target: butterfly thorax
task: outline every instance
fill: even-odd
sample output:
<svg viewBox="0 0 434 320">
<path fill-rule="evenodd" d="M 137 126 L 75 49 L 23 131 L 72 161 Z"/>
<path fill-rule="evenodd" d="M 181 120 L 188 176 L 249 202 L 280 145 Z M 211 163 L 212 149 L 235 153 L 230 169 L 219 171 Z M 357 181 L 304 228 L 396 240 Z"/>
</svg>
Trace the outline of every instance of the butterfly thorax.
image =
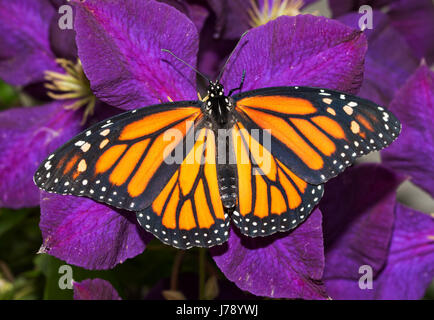
<svg viewBox="0 0 434 320">
<path fill-rule="evenodd" d="M 204 113 L 208 116 L 212 128 L 216 137 L 217 152 L 219 160 L 223 159 L 227 160 L 217 164 L 217 174 L 219 190 L 223 206 L 226 209 L 230 212 L 236 205 L 237 197 L 236 192 L 237 190 L 236 175 L 234 166 L 228 163 L 230 157 L 229 144 L 228 140 L 230 131 L 234 124 L 233 113 L 232 111 L 233 105 L 232 99 L 224 94 L 224 87 L 218 81 L 214 82 L 210 81 L 208 88 L 208 94 L 207 98 L 204 102 L 203 107 Z M 220 156 L 225 155 L 224 158 Z"/>
<path fill-rule="evenodd" d="M 209 85 L 207 89 L 208 96 L 205 102 L 205 110 L 208 115 L 218 126 L 223 128 L 227 126 L 230 122 L 232 116 L 230 111 L 232 110 L 232 103 L 229 97 L 224 95 L 224 87 L 217 81 L 215 82 L 210 81 Z"/>
</svg>

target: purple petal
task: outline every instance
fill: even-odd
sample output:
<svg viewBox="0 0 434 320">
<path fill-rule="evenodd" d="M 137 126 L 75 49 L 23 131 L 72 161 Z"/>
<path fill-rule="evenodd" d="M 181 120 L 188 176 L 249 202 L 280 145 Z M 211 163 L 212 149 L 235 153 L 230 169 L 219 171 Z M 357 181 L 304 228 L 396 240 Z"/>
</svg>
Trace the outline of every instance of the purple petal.
<svg viewBox="0 0 434 320">
<path fill-rule="evenodd" d="M 434 74 L 426 65 L 422 65 L 415 72 L 401 89 L 397 93 L 390 106 L 390 110 L 393 111 L 402 124 L 402 131 L 400 136 L 396 142 L 382 152 L 383 163 L 388 166 L 406 175 L 410 176 L 413 182 L 428 192 L 434 197 L 434 170 L 432 165 L 434 158 Z"/>
<path fill-rule="evenodd" d="M 372 289 L 361 290 L 358 284 L 358 280 L 338 279 L 331 279 L 326 281 L 327 289 L 332 297 L 338 299 L 389 299 L 408 300 L 421 299 L 430 283 L 434 277 L 434 218 L 430 215 L 419 212 L 401 205 L 397 205 L 396 210 L 396 218 L 388 260 L 384 268 L 378 276 L 374 278 Z"/>
<path fill-rule="evenodd" d="M 49 23 L 55 12 L 48 0 L 33 1 L 29 0 L 17 0 L 13 1 L 0 1 L 0 78 L 13 85 L 26 85 L 30 83 L 38 82 L 44 80 L 44 71 L 49 70 L 58 71 L 60 70 L 55 61 L 55 57 L 50 47 L 49 38 Z"/>
<path fill-rule="evenodd" d="M 198 68 L 202 73 L 206 75 L 211 79 L 216 79 L 229 55 L 232 52 L 236 45 L 236 41 L 219 38 L 215 38 L 213 35 L 214 31 L 212 27 L 212 22 L 208 21 L 201 33 L 200 40 L 200 44 L 198 56 Z"/>
<path fill-rule="evenodd" d="M 209 14 L 209 10 L 206 7 L 204 3 L 197 4 L 193 2 L 186 0 L 157 0 L 164 3 L 165 3 L 174 7 L 187 16 L 195 25 L 199 33 L 200 33 L 207 18 Z"/>
<path fill-rule="evenodd" d="M 365 34 L 368 40 L 368 50 L 366 55 L 364 77 L 363 84 L 358 95 L 382 105 L 388 105 L 393 98 L 396 92 L 404 83 L 411 74 L 418 66 L 418 60 L 404 38 L 390 24 L 390 20 L 386 15 L 379 11 L 373 11 L 373 30 L 366 29 Z M 358 28 L 358 22 L 361 16 L 356 13 L 350 13 L 339 18 L 339 21 L 353 28 Z"/>
<path fill-rule="evenodd" d="M 245 2 L 243 6 L 242 0 L 233 0 L 229 1 L 223 0 L 205 0 L 213 12 L 215 17 L 213 22 L 214 22 L 212 34 L 213 34 L 213 38 L 217 39 L 222 37 L 222 32 L 225 32 L 224 28 L 226 24 L 227 19 L 227 15 L 229 15 L 241 4 L 245 9 Z M 243 26 L 245 26 L 244 20 L 242 15 L 246 15 L 248 10 L 242 10 L 240 11 L 236 11 L 241 13 L 238 23 Z M 231 25 L 230 28 L 238 26 Z M 228 6 L 231 6 L 229 10 Z"/>
<path fill-rule="evenodd" d="M 396 207 L 396 219 L 389 258 L 385 269 L 381 274 L 379 280 L 382 282 L 377 290 L 382 293 L 377 293 L 381 298 L 388 299 L 421 299 L 430 283 L 434 277 L 434 217 L 400 205 Z"/>
<path fill-rule="evenodd" d="M 430 0 L 401 0 L 395 2 L 390 6 L 390 10 L 388 13 L 391 18 L 393 25 L 406 39 L 419 58 L 426 58 L 430 65 L 434 60 L 434 3 Z"/>
<path fill-rule="evenodd" d="M 249 0 L 247 4 L 245 0 L 231 0 L 227 1 L 215 0 L 208 0 L 213 3 L 212 7 L 216 15 L 217 19 L 216 30 L 216 36 L 229 39 L 238 39 L 243 33 L 251 28 L 249 21 L 251 19 L 247 11 L 251 8 Z"/>
<path fill-rule="evenodd" d="M 115 212 L 111 207 L 101 204 L 89 199 L 70 196 L 53 195 L 43 192 L 41 196 L 41 218 L 40 227 L 43 237 L 43 245 L 40 251 L 48 253 L 71 264 L 83 267 L 87 269 L 107 269 L 112 268 L 116 265 L 143 252 L 147 243 L 151 240 L 152 236 L 144 231 L 136 222 L 135 214 L 131 212 Z"/>
<path fill-rule="evenodd" d="M 186 16 L 171 6 L 153 1 L 129 0 L 124 1 L 116 0 L 104 1 L 103 6 L 99 1 L 91 0 L 78 4 L 75 25 L 79 55 L 82 60 L 84 69 L 91 83 L 93 91 L 102 100 L 111 105 L 125 109 L 132 109 L 152 104 L 168 101 L 168 97 L 175 101 L 180 100 L 197 99 L 196 93 L 195 72 L 160 49 L 168 49 L 191 65 L 195 66 L 198 47 L 198 34 L 195 26 Z"/>
<path fill-rule="evenodd" d="M 16 108 L 0 112 L 0 147 L 2 151 L 0 159 L 0 207 L 18 208 L 39 205 L 39 191 L 32 179 L 37 168 L 48 155 L 80 131 L 81 114 L 73 111 L 68 111 L 64 109 L 65 102 L 54 102 L 44 106 L 28 108 Z"/>
<path fill-rule="evenodd" d="M 336 21 L 325 18 L 308 15 L 301 15 L 294 17 L 281 17 L 263 26 L 251 30 L 236 50 L 222 79 L 227 89 L 239 87 L 243 70 L 246 70 L 245 90 L 274 86 L 303 85 L 315 87 L 322 87 L 354 93 L 358 90 L 362 82 L 363 62 L 367 46 L 365 36 L 358 31 L 350 28 Z"/>
<path fill-rule="evenodd" d="M 73 287 L 74 285 L 74 300 L 121 300 L 121 299 L 117 292 L 109 282 L 105 280 L 101 279 L 88 279 L 81 282 L 74 282 Z"/>
<path fill-rule="evenodd" d="M 325 193 L 320 203 L 320 207 L 324 217 L 324 241 L 326 262 L 324 274 L 324 279 L 357 279 L 361 276 L 358 274 L 360 265 L 370 265 L 375 275 L 379 272 L 386 262 L 394 223 L 395 191 L 403 179 L 379 164 L 366 164 L 348 169 L 345 173 L 327 183 L 325 187 Z"/>
<path fill-rule="evenodd" d="M 203 7 L 199 5 L 191 4 L 187 4 L 186 14 L 195 25 L 199 33 L 200 33 L 203 27 L 205 22 L 209 15 L 209 11 Z"/>
<path fill-rule="evenodd" d="M 249 12 L 252 8 L 250 1 L 242 0 L 207 0 L 216 17 L 214 36 L 216 38 L 233 39 L 237 39 L 246 31 L 252 28 Z M 301 10 L 311 4 L 319 0 L 304 0 Z M 262 9 L 264 6 L 264 0 L 256 0 L 258 8 Z M 271 5 L 275 0 L 267 2 Z M 277 5 L 284 1 L 276 1 Z"/>
<path fill-rule="evenodd" d="M 234 282 L 240 288 L 256 295 L 277 298 L 323 299 L 327 297 L 320 281 L 323 271 L 324 264 L 322 231 L 321 226 L 322 219 L 320 210 L 315 210 L 307 221 L 292 232 L 279 234 L 265 238 L 249 238 L 241 235 L 232 229 L 227 244 L 211 249 L 215 262 L 228 279 Z"/>
</svg>

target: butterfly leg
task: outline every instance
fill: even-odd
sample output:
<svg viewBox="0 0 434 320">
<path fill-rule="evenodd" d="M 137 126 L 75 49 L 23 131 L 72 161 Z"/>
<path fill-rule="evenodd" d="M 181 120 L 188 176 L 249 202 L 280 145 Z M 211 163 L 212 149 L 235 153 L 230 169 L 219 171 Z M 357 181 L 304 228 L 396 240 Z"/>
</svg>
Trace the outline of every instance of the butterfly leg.
<svg viewBox="0 0 434 320">
<path fill-rule="evenodd" d="M 233 93 L 234 92 L 238 90 L 242 90 L 243 85 L 244 83 L 246 70 L 243 70 L 243 72 L 241 82 L 239 87 L 231 90 L 230 91 L 228 95 L 229 96 L 231 96 Z"/>
</svg>

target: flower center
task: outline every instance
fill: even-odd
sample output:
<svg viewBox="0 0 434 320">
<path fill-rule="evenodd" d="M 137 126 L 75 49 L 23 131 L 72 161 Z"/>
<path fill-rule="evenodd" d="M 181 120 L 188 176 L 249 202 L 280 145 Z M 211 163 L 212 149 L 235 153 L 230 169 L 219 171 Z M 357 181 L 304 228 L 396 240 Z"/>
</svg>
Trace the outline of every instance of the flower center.
<svg viewBox="0 0 434 320">
<path fill-rule="evenodd" d="M 84 107 L 83 119 L 81 123 L 83 126 L 86 122 L 88 117 L 93 115 L 94 113 L 96 98 L 91 90 L 89 81 L 85 75 L 82 66 L 81 62 L 79 58 L 75 64 L 71 61 L 64 59 L 57 59 L 56 61 L 65 71 L 65 73 L 61 73 L 50 71 L 45 71 L 45 81 L 46 79 L 45 87 L 49 90 L 47 95 L 53 99 L 58 100 L 76 100 L 65 106 L 65 109 L 72 110 L 77 110 Z"/>
<path fill-rule="evenodd" d="M 304 2 L 303 0 L 271 0 L 271 7 L 269 1 L 270 0 L 264 0 L 263 8 L 259 8 L 256 0 L 251 0 L 251 9 L 248 10 L 248 13 L 251 19 L 250 24 L 251 28 L 257 27 L 263 25 L 272 20 L 284 15 L 291 16 L 295 16 L 300 14 L 300 8 L 303 6 Z"/>
</svg>

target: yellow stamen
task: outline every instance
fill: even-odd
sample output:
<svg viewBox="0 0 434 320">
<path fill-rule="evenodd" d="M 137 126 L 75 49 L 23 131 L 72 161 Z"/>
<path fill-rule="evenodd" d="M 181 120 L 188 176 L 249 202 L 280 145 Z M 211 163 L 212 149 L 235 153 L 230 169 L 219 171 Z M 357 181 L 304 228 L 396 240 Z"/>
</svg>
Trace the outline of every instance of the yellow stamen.
<svg viewBox="0 0 434 320">
<path fill-rule="evenodd" d="M 96 98 L 91 90 L 89 81 L 85 75 L 82 66 L 80 59 L 75 63 L 65 59 L 57 59 L 56 62 L 64 69 L 66 73 L 61 73 L 50 71 L 45 71 L 45 81 L 46 79 L 45 87 L 49 90 L 47 95 L 53 99 L 60 100 L 65 100 L 76 99 L 73 103 L 65 106 L 65 109 L 72 110 L 77 110 L 84 107 L 83 118 L 81 123 L 83 126 L 86 122 L 88 117 L 93 115 L 94 113 Z"/>
<path fill-rule="evenodd" d="M 250 21 L 250 25 L 252 28 L 257 27 L 263 25 L 272 20 L 284 15 L 291 16 L 295 16 L 300 14 L 300 10 L 304 3 L 304 0 L 264 0 L 263 8 L 259 8 L 256 0 L 251 0 L 251 9 L 248 10 L 248 13 L 251 19 Z M 272 2 L 270 7 L 269 1 Z"/>
</svg>

